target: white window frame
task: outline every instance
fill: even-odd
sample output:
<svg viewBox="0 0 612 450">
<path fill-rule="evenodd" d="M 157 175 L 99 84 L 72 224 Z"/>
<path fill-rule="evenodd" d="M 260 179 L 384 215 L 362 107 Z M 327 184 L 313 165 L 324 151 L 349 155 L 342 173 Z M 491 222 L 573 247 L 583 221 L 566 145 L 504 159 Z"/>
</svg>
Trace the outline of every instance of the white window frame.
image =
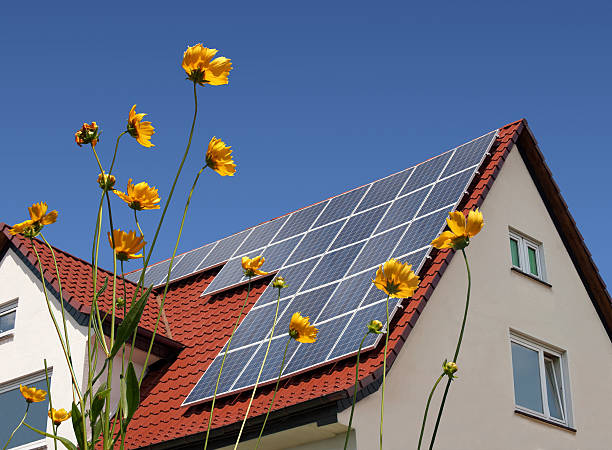
<svg viewBox="0 0 612 450">
<path fill-rule="evenodd" d="M 530 276 L 538 279 L 547 282 L 546 269 L 544 259 L 544 252 L 542 243 L 517 232 L 511 228 L 509 231 L 509 238 L 517 241 L 519 260 L 519 266 L 515 265 L 512 261 L 512 253 L 510 250 L 510 260 L 512 267 Z M 536 256 L 536 263 L 538 271 L 538 275 L 531 274 L 529 263 L 528 248 L 534 249 Z"/>
<path fill-rule="evenodd" d="M 524 412 L 530 415 L 540 417 L 545 420 L 569 427 L 572 427 L 571 399 L 569 394 L 568 369 L 566 352 L 518 334 L 510 332 L 510 344 L 515 343 L 532 350 L 538 353 L 541 393 L 544 413 L 516 404 L 516 395 L 514 392 L 514 406 L 515 410 Z M 557 358 L 559 362 L 561 386 L 558 386 L 560 394 L 560 403 L 562 411 L 563 420 L 551 416 L 549 408 L 548 397 L 548 390 L 546 384 L 546 376 L 545 360 L 550 360 L 553 358 Z M 512 348 L 511 350 L 511 362 L 512 360 Z M 555 367 L 553 363 L 553 371 Z"/>
<path fill-rule="evenodd" d="M 13 380 L 0 384 L 0 394 L 13 390 L 18 389 L 20 385 L 28 385 L 47 379 L 44 370 L 20 378 L 16 380 Z M 10 447 L 6 450 L 30 450 L 47 449 L 46 438 L 44 438 L 38 440 L 29 442 L 15 447 Z M 47 372 L 50 382 L 51 380 L 53 371 L 53 367 L 48 367 Z"/>
<path fill-rule="evenodd" d="M 0 305 L 0 317 L 14 312 L 16 316 L 18 305 L 18 299 L 14 299 Z M 15 325 L 12 329 L 4 331 L 5 332 L 0 332 L 0 339 L 10 336 L 14 335 L 16 324 L 15 320 Z"/>
</svg>

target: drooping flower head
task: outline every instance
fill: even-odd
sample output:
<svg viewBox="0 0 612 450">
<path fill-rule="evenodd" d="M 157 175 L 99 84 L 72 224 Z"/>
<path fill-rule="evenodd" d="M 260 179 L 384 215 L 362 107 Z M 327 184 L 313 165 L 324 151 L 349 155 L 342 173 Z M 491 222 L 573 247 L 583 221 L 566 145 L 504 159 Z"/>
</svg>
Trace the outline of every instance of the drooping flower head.
<svg viewBox="0 0 612 450">
<path fill-rule="evenodd" d="M 231 154 L 232 153 L 231 146 L 227 146 L 221 139 L 214 137 L 210 140 L 206 154 L 206 164 L 212 169 L 222 176 L 233 176 L 236 171 L 236 164 L 234 164 Z"/>
<path fill-rule="evenodd" d="M 84 123 L 83 122 L 83 126 L 75 133 L 75 140 L 78 145 L 81 146 L 84 144 L 91 144 L 94 148 L 99 140 L 100 131 L 95 121 L 90 124 Z"/>
<path fill-rule="evenodd" d="M 71 412 L 68 412 L 64 409 L 55 410 L 52 407 L 48 413 L 48 417 L 52 420 L 55 425 L 59 425 L 64 421 L 68 420 L 71 416 Z"/>
<path fill-rule="evenodd" d="M 263 264 L 265 262 L 265 258 L 262 256 L 258 256 L 252 259 L 251 259 L 243 255 L 242 260 L 242 267 L 244 271 L 245 276 L 250 277 L 257 275 L 266 275 L 269 273 L 259 270 L 259 269 Z"/>
<path fill-rule="evenodd" d="M 144 240 L 143 236 L 137 236 L 135 231 L 131 231 L 128 233 L 116 228 L 113 232 L 112 237 L 110 231 L 108 234 L 109 245 L 114 249 L 118 259 L 121 261 L 126 261 L 129 259 L 141 258 L 143 254 L 135 254 L 143 248 L 146 243 Z M 114 247 L 113 244 L 113 238 L 114 240 Z"/>
<path fill-rule="evenodd" d="M 112 191 L 128 204 L 130 208 L 137 210 L 144 210 L 161 209 L 159 204 L 160 200 L 158 193 L 158 189 L 154 187 L 150 187 L 146 182 L 137 183 L 136 185 L 132 184 L 132 179 L 129 179 L 127 186 L 127 194 L 121 191 L 115 190 Z"/>
<path fill-rule="evenodd" d="M 9 230 L 12 235 L 21 234 L 27 237 L 34 237 L 39 234 L 44 226 L 54 223 L 57 219 L 58 215 L 58 211 L 54 210 L 47 213 L 48 205 L 44 202 L 40 202 L 34 204 L 28 208 L 30 219 L 20 223 L 16 224 Z"/>
<path fill-rule="evenodd" d="M 98 183 L 100 187 L 103 191 L 107 191 L 112 189 L 114 185 L 116 180 L 114 175 L 110 174 L 110 175 L 103 172 L 104 173 L 100 173 L 97 179 Z"/>
<path fill-rule="evenodd" d="M 232 69 L 232 64 L 230 59 L 223 57 L 219 57 L 212 59 L 218 51 L 215 49 L 204 47 L 201 43 L 187 48 L 184 54 L 182 65 L 187 75 L 188 79 L 202 86 L 206 84 L 213 85 L 221 85 L 228 84 L 228 77 L 229 73 Z"/>
<path fill-rule="evenodd" d="M 417 288 L 419 283 L 419 278 L 412 270 L 412 266 L 392 258 L 380 266 L 376 273 L 376 277 L 372 281 L 376 287 L 391 297 L 398 298 L 407 298 L 412 296 Z"/>
<path fill-rule="evenodd" d="M 38 389 L 34 387 L 30 387 L 22 385 L 20 385 L 20 391 L 22 395 L 28 403 L 41 402 L 45 400 L 47 392 L 41 389 Z"/>
<path fill-rule="evenodd" d="M 309 317 L 303 317 L 299 312 L 295 312 L 291 318 L 290 322 L 289 331 L 289 335 L 294 339 L 299 342 L 304 343 L 311 343 L 315 342 L 317 337 L 318 329 L 310 324 Z"/>
<path fill-rule="evenodd" d="M 376 320 L 372 320 L 367 324 L 368 332 L 368 333 L 381 334 L 383 325 L 380 321 Z"/>
<path fill-rule="evenodd" d="M 437 238 L 432 241 L 431 245 L 439 249 L 453 248 L 459 250 L 468 246 L 470 239 L 480 232 L 484 224 L 482 214 L 478 209 L 469 211 L 467 218 L 467 222 L 463 213 L 459 211 L 450 212 L 449 216 L 446 220 L 450 230 L 442 232 Z"/>
<path fill-rule="evenodd" d="M 136 105 L 134 105 L 129 113 L 127 128 L 128 133 L 137 140 L 138 143 L 145 147 L 152 147 L 155 145 L 151 143 L 151 136 L 155 133 L 154 128 L 149 121 L 142 121 L 143 117 L 147 114 L 141 113 L 136 114 L 135 111 Z"/>
</svg>

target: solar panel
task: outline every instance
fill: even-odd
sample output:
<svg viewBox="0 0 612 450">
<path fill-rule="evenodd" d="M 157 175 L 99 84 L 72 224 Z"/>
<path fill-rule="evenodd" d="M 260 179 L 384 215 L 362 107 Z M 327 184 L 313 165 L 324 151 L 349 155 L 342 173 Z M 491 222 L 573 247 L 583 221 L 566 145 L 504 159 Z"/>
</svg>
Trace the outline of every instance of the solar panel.
<svg viewBox="0 0 612 450">
<path fill-rule="evenodd" d="M 375 319 L 385 323 L 386 295 L 372 286 L 371 280 L 377 267 L 392 256 L 413 265 L 417 272 L 431 250 L 430 243 L 443 228 L 449 211 L 454 210 L 497 135 L 495 131 L 418 165 L 341 195 L 295 212 L 281 219 L 283 223 L 268 222 L 255 228 L 248 237 L 244 236 L 230 256 L 224 249 L 226 263 L 205 293 L 244 280 L 238 258 L 245 248 L 255 255 L 261 253 L 267 258 L 262 270 L 275 270 L 286 279 L 290 287 L 282 290 L 277 323 L 268 358 L 260 382 L 265 383 L 276 379 L 287 338 L 289 319 L 295 311 L 309 316 L 319 331 L 317 342 L 313 344 L 290 343 L 283 375 L 288 376 L 355 353 L 370 320 Z M 240 324 L 233 338 L 217 396 L 252 388 L 258 375 L 274 318 L 278 291 L 269 285 Z M 212 397 L 223 350 L 204 373 L 183 404 L 187 405 L 208 400 Z M 365 352 L 376 345 L 381 336 L 369 335 L 364 344 Z M 398 300 L 389 301 L 391 317 L 397 308 Z"/>
</svg>

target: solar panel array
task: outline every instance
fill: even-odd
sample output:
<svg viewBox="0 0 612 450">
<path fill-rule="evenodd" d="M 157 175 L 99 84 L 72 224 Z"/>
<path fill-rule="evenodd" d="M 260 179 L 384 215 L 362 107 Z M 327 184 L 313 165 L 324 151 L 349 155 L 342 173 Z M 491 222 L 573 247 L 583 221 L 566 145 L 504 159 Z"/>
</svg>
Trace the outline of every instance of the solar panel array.
<svg viewBox="0 0 612 450">
<path fill-rule="evenodd" d="M 240 263 L 243 254 L 252 257 L 262 254 L 266 259 L 263 270 L 276 271 L 287 280 L 289 287 L 282 290 L 276 330 L 260 383 L 272 382 L 278 375 L 291 315 L 297 311 L 308 317 L 319 330 L 317 342 L 313 344 L 290 342 L 283 376 L 295 374 L 357 352 L 368 322 L 374 318 L 385 323 L 386 295 L 372 286 L 371 280 L 377 267 L 391 257 L 410 263 L 416 272 L 422 266 L 431 248 L 430 243 L 444 227 L 448 212 L 456 207 L 493 142 L 498 131 L 494 131 L 418 165 L 338 196 L 229 237 L 184 255 L 172 272 L 172 279 L 182 278 L 187 270 L 196 271 L 224 261 L 228 261 L 202 295 L 211 294 L 245 280 Z M 269 285 L 242 321 L 235 334 L 224 367 L 217 395 L 224 395 L 254 386 L 264 355 L 275 312 L 278 290 Z M 214 360 L 185 400 L 184 406 L 212 398 L 224 350 Z M 364 351 L 378 344 L 379 335 L 368 335 L 363 346 Z M 401 300 L 391 299 L 388 305 L 392 316 Z M 152 282 L 159 277 L 151 266 L 145 277 Z M 193 252 L 198 252 L 202 260 L 197 264 Z M 166 280 L 163 275 L 157 284 Z"/>
</svg>

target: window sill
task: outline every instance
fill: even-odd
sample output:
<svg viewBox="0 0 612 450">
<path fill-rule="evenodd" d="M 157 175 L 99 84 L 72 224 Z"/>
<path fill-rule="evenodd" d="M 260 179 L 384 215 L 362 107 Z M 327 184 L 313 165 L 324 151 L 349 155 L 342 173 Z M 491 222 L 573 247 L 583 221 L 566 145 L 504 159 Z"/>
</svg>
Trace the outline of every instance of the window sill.
<svg viewBox="0 0 612 450">
<path fill-rule="evenodd" d="M 0 333 L 0 342 L 7 340 L 11 340 L 13 338 L 14 334 L 14 330 L 9 330 L 9 331 L 2 333 Z"/>
<path fill-rule="evenodd" d="M 549 283 L 529 273 L 525 272 L 520 269 L 516 267 L 512 266 L 511 271 L 518 273 L 524 276 L 540 283 L 546 286 L 551 287 L 553 286 Z"/>
<path fill-rule="evenodd" d="M 532 414 L 515 408 L 515 413 L 547 424 L 560 428 L 573 433 L 575 433 L 578 431 L 576 429 L 560 423 L 539 416 L 535 414 Z"/>
</svg>

